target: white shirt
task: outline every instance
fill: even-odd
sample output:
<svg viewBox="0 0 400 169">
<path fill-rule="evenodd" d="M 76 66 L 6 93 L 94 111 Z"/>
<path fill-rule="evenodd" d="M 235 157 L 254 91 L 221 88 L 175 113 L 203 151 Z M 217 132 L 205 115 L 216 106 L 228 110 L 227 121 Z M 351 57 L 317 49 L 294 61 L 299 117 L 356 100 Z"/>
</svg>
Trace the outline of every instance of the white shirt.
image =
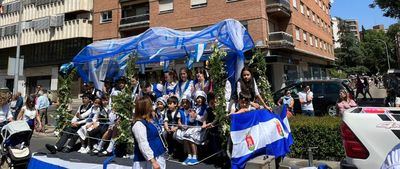
<svg viewBox="0 0 400 169">
<path fill-rule="evenodd" d="M 176 92 L 178 95 L 179 96 L 189 96 L 191 97 L 192 92 L 194 89 L 193 81 L 191 80 L 187 80 L 186 82 L 182 83 L 180 87 L 178 87 Z M 185 89 L 187 83 L 189 83 L 188 87 Z"/>
<path fill-rule="evenodd" d="M 304 102 L 307 102 L 307 96 L 310 95 L 308 96 L 313 96 L 313 93 L 310 91 L 308 94 L 303 91 L 302 91 L 298 93 L 299 97 L 299 100 L 304 100 Z M 312 110 L 312 111 L 314 110 L 313 106 L 312 101 L 309 103 L 305 103 L 301 104 L 301 109 L 304 110 Z"/>
<path fill-rule="evenodd" d="M 94 113 L 94 115 L 92 119 L 93 122 L 96 122 L 98 118 L 98 114 L 99 115 L 101 110 L 99 109 L 101 108 L 97 107 L 92 106 L 91 108 L 84 113 L 79 116 L 81 116 L 81 120 L 77 122 L 80 124 L 82 124 L 86 123 L 86 119 L 90 116 L 91 113 Z"/>
<path fill-rule="evenodd" d="M 37 114 L 37 110 L 35 108 L 32 110 L 27 109 L 26 105 L 25 107 L 24 105 L 21 110 L 25 111 L 24 112 L 23 120 L 26 120 L 24 121 L 30 120 L 35 118 Z"/>
<path fill-rule="evenodd" d="M 145 126 L 142 122 L 138 121 L 133 125 L 132 129 L 134 136 L 139 146 L 139 148 L 143 156 L 146 160 L 147 161 L 154 158 L 154 154 L 151 148 L 147 139 L 147 130 Z"/>
</svg>

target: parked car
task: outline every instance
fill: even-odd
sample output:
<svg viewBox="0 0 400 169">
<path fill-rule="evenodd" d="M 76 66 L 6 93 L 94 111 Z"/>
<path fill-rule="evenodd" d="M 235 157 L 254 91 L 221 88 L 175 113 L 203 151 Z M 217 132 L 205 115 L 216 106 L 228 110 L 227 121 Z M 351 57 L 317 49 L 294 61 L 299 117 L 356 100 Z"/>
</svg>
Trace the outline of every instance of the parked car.
<svg viewBox="0 0 400 169">
<path fill-rule="evenodd" d="M 309 85 L 314 95 L 313 103 L 315 115 L 321 116 L 327 114 L 331 116 L 336 116 L 337 112 L 336 111 L 336 103 L 339 98 L 339 90 L 344 89 L 350 94 L 350 98 L 354 98 L 354 92 L 348 84 L 348 81 L 341 79 L 332 79 L 330 80 L 310 80 L 298 82 L 288 86 L 273 93 L 273 96 L 275 103 L 284 95 L 284 91 L 287 90 L 291 91 L 291 94 L 295 101 L 294 106 L 294 110 L 295 114 L 301 114 L 301 106 L 299 101 L 298 92 L 302 91 L 304 86 Z"/>
<path fill-rule="evenodd" d="M 340 163 L 340 168 L 345 169 L 379 169 L 384 164 L 390 164 L 394 167 L 399 165 L 399 154 L 400 133 L 399 126 L 400 108 L 388 107 L 381 107 L 377 108 L 371 107 L 355 107 L 357 108 L 352 108 L 345 111 L 342 118 L 341 130 L 341 134 L 346 156 Z"/>
</svg>

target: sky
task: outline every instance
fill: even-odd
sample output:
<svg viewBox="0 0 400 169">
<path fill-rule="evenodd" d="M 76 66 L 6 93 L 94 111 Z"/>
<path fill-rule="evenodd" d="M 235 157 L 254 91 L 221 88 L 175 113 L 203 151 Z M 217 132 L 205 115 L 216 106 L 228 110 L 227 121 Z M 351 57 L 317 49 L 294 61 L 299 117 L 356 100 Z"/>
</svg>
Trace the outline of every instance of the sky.
<svg viewBox="0 0 400 169">
<path fill-rule="evenodd" d="M 357 19 L 359 23 L 359 27 L 360 31 L 363 24 L 365 29 L 372 29 L 373 25 L 383 24 L 386 30 L 390 25 L 398 22 L 397 20 L 383 16 L 383 13 L 379 7 L 374 8 L 369 8 L 368 4 L 370 4 L 374 1 L 372 0 L 334 0 L 334 2 L 330 5 L 332 5 L 331 10 L 331 16 L 333 17 L 337 16 L 343 19 Z"/>
</svg>

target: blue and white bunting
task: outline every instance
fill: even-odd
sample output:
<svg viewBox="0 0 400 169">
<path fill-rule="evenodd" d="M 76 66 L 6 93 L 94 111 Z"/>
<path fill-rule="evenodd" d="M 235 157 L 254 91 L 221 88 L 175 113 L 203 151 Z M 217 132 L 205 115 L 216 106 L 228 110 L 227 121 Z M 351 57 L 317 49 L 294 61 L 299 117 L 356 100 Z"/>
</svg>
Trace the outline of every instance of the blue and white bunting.
<svg viewBox="0 0 400 169">
<path fill-rule="evenodd" d="M 205 50 L 206 46 L 206 44 L 202 43 L 198 44 L 197 44 L 195 48 L 195 53 L 194 55 L 196 59 L 196 62 L 199 62 Z"/>
</svg>

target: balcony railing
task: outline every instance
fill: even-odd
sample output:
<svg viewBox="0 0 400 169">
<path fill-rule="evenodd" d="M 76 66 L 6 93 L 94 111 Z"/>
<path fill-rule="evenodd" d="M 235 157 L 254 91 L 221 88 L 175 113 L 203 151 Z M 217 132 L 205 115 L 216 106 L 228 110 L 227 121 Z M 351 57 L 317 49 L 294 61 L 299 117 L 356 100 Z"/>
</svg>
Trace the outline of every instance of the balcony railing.
<svg viewBox="0 0 400 169">
<path fill-rule="evenodd" d="M 138 15 L 126 17 L 122 18 L 120 22 L 120 28 L 132 27 L 137 26 L 141 26 L 147 24 L 149 24 L 149 14 L 141 14 L 143 15 Z"/>
<path fill-rule="evenodd" d="M 281 17 L 290 17 L 291 15 L 291 11 L 290 4 L 288 0 L 266 0 L 267 6 L 267 13 Z"/>
<path fill-rule="evenodd" d="M 293 48 L 294 46 L 293 40 L 293 36 L 285 32 L 279 31 L 281 32 L 273 32 L 269 33 L 269 43 L 268 41 L 269 48 L 273 48 L 271 49 L 278 48 Z"/>
</svg>

